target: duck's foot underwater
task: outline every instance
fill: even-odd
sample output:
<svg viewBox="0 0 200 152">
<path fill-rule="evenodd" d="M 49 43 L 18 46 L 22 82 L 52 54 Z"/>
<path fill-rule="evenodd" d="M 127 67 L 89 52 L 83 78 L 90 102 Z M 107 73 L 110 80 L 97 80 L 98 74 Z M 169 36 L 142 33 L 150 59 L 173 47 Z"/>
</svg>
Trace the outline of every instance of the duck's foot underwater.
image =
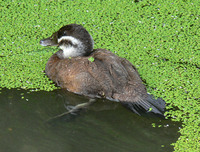
<svg viewBox="0 0 200 152">
<path fill-rule="evenodd" d="M 56 119 L 60 118 L 67 115 L 72 115 L 76 116 L 77 114 L 77 113 L 86 108 L 96 101 L 96 99 L 89 99 L 89 102 L 82 103 L 75 106 L 66 106 L 66 109 L 69 110 L 63 113 L 50 118 L 44 122 L 49 122 Z"/>
</svg>

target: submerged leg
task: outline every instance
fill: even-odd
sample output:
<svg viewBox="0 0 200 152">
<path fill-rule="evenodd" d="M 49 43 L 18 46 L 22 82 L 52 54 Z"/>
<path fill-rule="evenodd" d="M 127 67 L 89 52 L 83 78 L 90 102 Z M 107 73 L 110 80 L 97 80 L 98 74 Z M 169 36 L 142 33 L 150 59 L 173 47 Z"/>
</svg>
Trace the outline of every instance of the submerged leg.
<svg viewBox="0 0 200 152">
<path fill-rule="evenodd" d="M 75 106 L 68 106 L 66 107 L 68 111 L 63 113 L 50 118 L 47 120 L 45 121 L 48 122 L 55 119 L 59 118 L 66 115 L 71 114 L 75 115 L 76 112 L 87 107 L 92 104 L 92 103 L 96 101 L 96 99 L 89 99 L 89 102 L 82 103 Z"/>
</svg>

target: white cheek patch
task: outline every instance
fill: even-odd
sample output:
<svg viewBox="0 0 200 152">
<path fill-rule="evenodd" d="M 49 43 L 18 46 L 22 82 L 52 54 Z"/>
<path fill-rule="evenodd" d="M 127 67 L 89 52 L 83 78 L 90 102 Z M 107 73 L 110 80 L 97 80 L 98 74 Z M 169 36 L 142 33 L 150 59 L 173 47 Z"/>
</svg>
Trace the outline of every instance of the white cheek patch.
<svg viewBox="0 0 200 152">
<path fill-rule="evenodd" d="M 77 39 L 71 36 L 62 36 L 62 37 L 58 39 L 58 43 L 59 43 L 63 40 L 67 40 L 71 41 L 73 45 L 77 45 L 82 44 L 80 43 L 82 42 Z"/>
<path fill-rule="evenodd" d="M 81 41 L 71 36 L 64 36 L 58 39 L 58 43 L 59 43 L 63 40 L 66 40 L 71 41 L 72 45 L 73 43 L 73 46 L 69 45 L 61 45 L 59 46 L 61 50 L 62 48 L 63 52 L 63 58 L 66 58 L 79 56 L 83 53 L 84 49 L 84 47 Z M 77 47 L 74 47 L 75 46 Z"/>
</svg>

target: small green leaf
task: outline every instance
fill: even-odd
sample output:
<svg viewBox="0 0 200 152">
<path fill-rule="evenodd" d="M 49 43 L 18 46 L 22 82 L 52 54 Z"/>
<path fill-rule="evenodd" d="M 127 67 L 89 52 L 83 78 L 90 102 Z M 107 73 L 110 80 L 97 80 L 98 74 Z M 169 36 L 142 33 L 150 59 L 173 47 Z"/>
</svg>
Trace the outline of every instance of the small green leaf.
<svg viewBox="0 0 200 152">
<path fill-rule="evenodd" d="M 152 108 L 150 106 L 149 111 L 152 111 Z"/>
<path fill-rule="evenodd" d="M 91 62 L 95 61 L 94 60 L 94 59 L 95 58 L 91 57 L 87 59 Z"/>
</svg>

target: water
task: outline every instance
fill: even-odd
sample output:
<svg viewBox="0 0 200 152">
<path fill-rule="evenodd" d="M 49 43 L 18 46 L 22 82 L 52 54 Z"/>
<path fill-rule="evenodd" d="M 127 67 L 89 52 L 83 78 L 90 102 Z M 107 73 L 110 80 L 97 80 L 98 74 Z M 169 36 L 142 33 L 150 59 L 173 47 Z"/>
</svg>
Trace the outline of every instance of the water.
<svg viewBox="0 0 200 152">
<path fill-rule="evenodd" d="M 168 152 L 173 151 L 173 147 L 169 145 L 176 141 L 179 136 L 178 131 L 178 127 L 181 125 L 168 120 L 164 120 L 156 117 L 138 116 L 125 108 L 118 103 L 109 101 L 99 100 L 92 104 L 87 108 L 75 113 L 78 115 L 67 115 L 47 121 L 48 119 L 67 111 L 66 108 L 70 105 L 75 105 L 81 103 L 88 102 L 87 98 L 58 90 L 51 92 L 47 92 L 43 91 L 30 93 L 26 90 L 6 89 L 2 89 L 0 96 L 0 152 L 103 152 L 163 152 Z M 156 123 L 156 126 L 161 125 L 163 126 L 161 127 L 152 128 L 152 123 Z"/>
</svg>

